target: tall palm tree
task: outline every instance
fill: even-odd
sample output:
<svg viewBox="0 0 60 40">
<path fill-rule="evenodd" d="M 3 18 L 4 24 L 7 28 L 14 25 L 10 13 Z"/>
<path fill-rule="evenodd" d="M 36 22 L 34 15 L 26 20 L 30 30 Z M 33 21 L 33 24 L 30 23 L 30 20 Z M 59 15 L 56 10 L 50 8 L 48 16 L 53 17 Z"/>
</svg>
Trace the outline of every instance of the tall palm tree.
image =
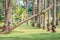
<svg viewBox="0 0 60 40">
<path fill-rule="evenodd" d="M 50 18 L 50 10 L 48 10 L 48 19 L 47 30 L 50 31 L 50 23 L 51 25 Z M 48 1 L 48 7 L 50 7 L 50 0 L 46 0 Z"/>
<path fill-rule="evenodd" d="M 32 15 L 36 14 L 35 13 L 34 5 L 35 1 L 36 0 L 32 0 Z M 35 18 L 33 18 L 32 21 L 32 25 L 34 28 L 35 24 Z"/>
<path fill-rule="evenodd" d="M 43 31 L 45 29 L 46 25 L 46 11 L 44 14 L 44 22 Z M 44 9 L 46 9 L 46 0 L 44 0 Z"/>
<path fill-rule="evenodd" d="M 41 11 L 41 0 L 37 0 L 37 4 L 38 6 L 37 11 L 38 15 Z M 37 27 L 40 28 L 41 28 L 40 20 L 41 20 L 39 15 L 38 17 L 37 15 Z"/>
<path fill-rule="evenodd" d="M 53 16 L 53 23 L 52 28 L 52 32 L 56 32 L 55 28 L 56 30 L 56 0 L 53 0 L 53 11 L 54 9 Z"/>
</svg>

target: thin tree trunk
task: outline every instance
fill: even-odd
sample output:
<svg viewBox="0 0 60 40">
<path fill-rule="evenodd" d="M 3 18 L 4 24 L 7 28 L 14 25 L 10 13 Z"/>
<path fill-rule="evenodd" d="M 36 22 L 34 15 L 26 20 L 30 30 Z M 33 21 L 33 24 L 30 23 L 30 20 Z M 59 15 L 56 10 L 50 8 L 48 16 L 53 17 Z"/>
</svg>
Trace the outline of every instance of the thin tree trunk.
<svg viewBox="0 0 60 40">
<path fill-rule="evenodd" d="M 48 19 L 47 30 L 50 31 L 50 24 L 51 26 L 50 18 L 51 14 L 50 16 L 50 10 L 48 10 Z M 48 7 L 50 7 L 50 0 L 46 0 L 48 1 Z"/>
<path fill-rule="evenodd" d="M 56 32 L 56 0 L 53 0 L 53 10 L 54 8 L 53 17 L 53 23 L 52 28 L 52 32 Z"/>
<path fill-rule="evenodd" d="M 58 10 L 59 10 L 58 6 L 56 8 L 56 25 L 58 25 L 58 18 L 59 20 L 58 15 Z M 56 0 L 57 3 L 55 4 L 58 5 L 58 1 L 58 0 Z"/>
<path fill-rule="evenodd" d="M 37 0 L 37 6 L 38 4 L 37 13 L 40 14 L 41 12 L 41 0 Z M 41 15 L 37 16 L 37 27 L 40 28 L 41 28 L 40 19 L 41 21 L 40 16 Z"/>
<path fill-rule="evenodd" d="M 32 15 L 36 14 L 35 13 L 34 4 L 35 0 L 32 0 Z M 33 18 L 32 21 L 32 26 L 35 27 L 35 18 Z"/>
<path fill-rule="evenodd" d="M 26 0 L 26 18 L 28 18 L 28 4 L 29 0 Z M 28 20 L 27 23 L 28 25 Z"/>
<path fill-rule="evenodd" d="M 46 26 L 46 11 L 44 14 L 44 23 L 43 30 L 45 30 Z M 46 9 L 46 0 L 44 0 L 44 9 Z"/>
</svg>

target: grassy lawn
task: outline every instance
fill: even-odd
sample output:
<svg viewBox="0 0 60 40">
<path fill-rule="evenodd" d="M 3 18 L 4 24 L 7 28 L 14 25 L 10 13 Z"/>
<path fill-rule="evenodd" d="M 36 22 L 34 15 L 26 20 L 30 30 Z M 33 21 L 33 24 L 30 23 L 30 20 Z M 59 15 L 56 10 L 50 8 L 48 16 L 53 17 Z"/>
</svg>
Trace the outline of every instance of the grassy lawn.
<svg viewBox="0 0 60 40">
<path fill-rule="evenodd" d="M 0 40 L 60 40 L 60 29 L 59 28 L 55 29 L 58 31 L 55 33 L 50 32 L 52 31 L 48 32 L 49 31 L 45 30 L 34 28 L 30 25 L 28 25 L 24 24 L 20 26 L 11 32 L 12 33 L 6 34 L 0 34 Z M 60 25 L 59 24 L 59 26 L 60 26 Z"/>
</svg>

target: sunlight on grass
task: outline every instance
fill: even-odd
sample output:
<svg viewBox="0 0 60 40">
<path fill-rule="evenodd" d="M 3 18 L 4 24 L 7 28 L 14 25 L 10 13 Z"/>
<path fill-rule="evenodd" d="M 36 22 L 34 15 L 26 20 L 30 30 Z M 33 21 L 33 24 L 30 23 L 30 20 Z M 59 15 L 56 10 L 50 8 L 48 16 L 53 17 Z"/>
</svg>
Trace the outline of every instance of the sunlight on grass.
<svg viewBox="0 0 60 40">
<path fill-rule="evenodd" d="M 60 28 L 57 27 L 56 32 L 57 33 L 52 33 L 52 31 L 49 31 L 49 32 L 46 30 L 36 28 L 32 27 L 29 23 L 29 25 L 23 24 L 21 25 L 17 28 L 8 34 L 0 34 L 0 39 L 3 40 L 1 39 L 6 40 L 60 40 Z"/>
<path fill-rule="evenodd" d="M 23 35 L 27 36 L 25 35 L 37 34 L 53 34 L 60 33 L 60 28 L 59 30 L 58 28 L 56 33 L 52 33 L 51 31 L 49 32 L 45 30 L 39 29 L 20 29 L 19 28 L 15 29 L 15 30 L 8 34 L 0 34 L 0 37 L 14 37 L 25 36 Z"/>
</svg>

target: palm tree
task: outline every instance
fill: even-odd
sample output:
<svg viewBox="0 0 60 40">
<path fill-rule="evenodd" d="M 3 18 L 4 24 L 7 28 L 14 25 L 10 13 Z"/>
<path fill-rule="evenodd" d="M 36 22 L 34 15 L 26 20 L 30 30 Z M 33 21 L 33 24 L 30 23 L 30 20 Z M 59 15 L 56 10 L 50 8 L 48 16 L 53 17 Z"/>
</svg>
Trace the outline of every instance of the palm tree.
<svg viewBox="0 0 60 40">
<path fill-rule="evenodd" d="M 36 14 L 35 13 L 34 4 L 35 0 L 32 0 L 32 15 Z M 33 28 L 35 26 L 34 22 L 35 24 L 35 18 L 33 18 L 32 20 L 32 24 Z"/>
<path fill-rule="evenodd" d="M 46 11 L 44 14 L 44 24 L 43 29 L 45 29 L 46 25 Z M 46 9 L 46 0 L 44 0 L 44 9 Z"/>
<path fill-rule="evenodd" d="M 50 10 L 48 10 L 48 19 L 47 30 L 50 31 L 50 22 L 51 24 L 50 19 Z M 50 7 L 50 0 L 46 0 L 48 1 L 48 7 Z"/>
<path fill-rule="evenodd" d="M 37 13 L 40 14 L 41 10 L 41 0 L 37 0 L 38 10 L 37 8 Z M 37 27 L 40 28 L 41 28 L 40 20 L 41 20 L 39 15 L 38 17 L 37 15 Z"/>
<path fill-rule="evenodd" d="M 55 28 L 56 30 L 56 0 L 53 0 L 53 10 L 54 8 L 53 17 L 53 23 L 52 28 L 52 32 L 56 32 Z"/>
</svg>

